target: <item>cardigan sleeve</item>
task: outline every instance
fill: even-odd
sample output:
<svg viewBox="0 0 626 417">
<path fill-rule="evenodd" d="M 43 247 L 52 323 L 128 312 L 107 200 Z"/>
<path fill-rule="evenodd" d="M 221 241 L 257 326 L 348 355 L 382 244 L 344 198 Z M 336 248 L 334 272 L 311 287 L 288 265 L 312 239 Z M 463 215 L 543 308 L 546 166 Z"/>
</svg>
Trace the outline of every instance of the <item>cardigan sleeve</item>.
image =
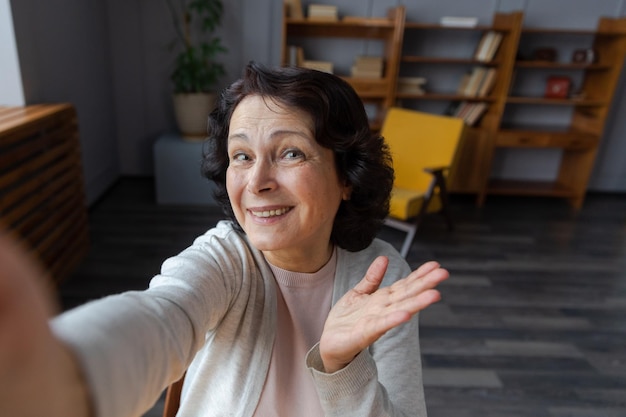
<svg viewBox="0 0 626 417">
<path fill-rule="evenodd" d="M 151 280 L 149 289 L 142 291 L 131 291 L 93 301 L 55 317 L 50 324 L 55 335 L 73 351 L 85 375 L 91 396 L 95 417 L 130 417 L 140 415 L 154 404 L 166 386 L 181 376 L 205 341 L 206 334 L 217 325 L 229 308 L 229 304 L 241 281 L 235 278 L 242 275 L 233 252 L 246 250 L 240 242 L 227 248 L 215 249 L 224 244 L 224 239 L 215 237 L 215 230 L 197 238 L 193 245 L 163 263 L 160 273 Z"/>
</svg>

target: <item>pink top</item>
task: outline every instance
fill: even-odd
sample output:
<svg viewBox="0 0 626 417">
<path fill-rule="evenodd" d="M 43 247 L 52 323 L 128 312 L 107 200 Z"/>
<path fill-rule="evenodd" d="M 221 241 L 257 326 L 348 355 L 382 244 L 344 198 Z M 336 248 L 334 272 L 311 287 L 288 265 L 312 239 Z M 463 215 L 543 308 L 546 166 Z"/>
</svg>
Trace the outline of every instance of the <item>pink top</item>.
<svg viewBox="0 0 626 417">
<path fill-rule="evenodd" d="M 329 262 L 316 273 L 295 273 L 270 265 L 275 277 L 278 288 L 277 301 L 277 329 L 268 373 L 258 406 L 255 412 L 254 417 L 283 416 L 318 417 L 324 416 L 312 378 L 305 364 L 305 355 L 320 339 L 325 321 L 331 308 L 332 296 L 337 257 L 335 249 Z"/>
</svg>

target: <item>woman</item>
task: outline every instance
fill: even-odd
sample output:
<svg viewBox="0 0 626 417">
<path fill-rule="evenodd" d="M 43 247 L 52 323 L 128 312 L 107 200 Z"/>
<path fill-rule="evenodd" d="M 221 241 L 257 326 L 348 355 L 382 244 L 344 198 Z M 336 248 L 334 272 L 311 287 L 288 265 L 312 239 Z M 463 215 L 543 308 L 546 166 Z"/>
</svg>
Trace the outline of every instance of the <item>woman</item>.
<svg viewBox="0 0 626 417">
<path fill-rule="evenodd" d="M 433 261 L 413 272 L 393 248 L 374 237 L 387 211 L 393 176 L 388 151 L 381 138 L 371 133 L 362 103 L 350 86 L 337 77 L 316 71 L 291 68 L 270 70 L 250 63 L 243 77 L 222 94 L 217 109 L 210 115 L 208 144 L 203 170 L 218 186 L 217 196 L 229 218 L 196 239 L 190 248 L 167 260 L 146 291 L 125 293 L 87 304 L 52 320 L 52 334 L 41 331 L 40 341 L 50 354 L 33 347 L 45 372 L 42 390 L 53 393 L 61 416 L 86 415 L 123 417 L 139 415 L 151 406 L 167 385 L 186 372 L 179 416 L 336 416 L 425 415 L 417 327 L 416 313 L 440 298 L 434 287 L 449 275 Z"/>
</svg>

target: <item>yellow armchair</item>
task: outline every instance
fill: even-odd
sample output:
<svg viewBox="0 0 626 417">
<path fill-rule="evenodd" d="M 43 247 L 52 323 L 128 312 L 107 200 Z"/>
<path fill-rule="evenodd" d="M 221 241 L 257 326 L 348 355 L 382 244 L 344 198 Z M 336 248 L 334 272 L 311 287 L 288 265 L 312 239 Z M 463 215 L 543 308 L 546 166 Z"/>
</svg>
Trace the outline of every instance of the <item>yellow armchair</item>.
<svg viewBox="0 0 626 417">
<path fill-rule="evenodd" d="M 388 110 L 381 132 L 391 150 L 395 174 L 394 185 L 391 197 L 389 215 L 385 221 L 385 225 L 407 232 L 400 252 L 402 256 L 406 257 L 412 245 L 418 228 L 426 213 L 440 212 L 445 216 L 449 229 L 453 226 L 449 211 L 446 185 L 449 172 L 454 163 L 459 143 L 464 135 L 465 125 L 463 119 L 420 112 L 412 110 L 393 107 Z"/>
</svg>

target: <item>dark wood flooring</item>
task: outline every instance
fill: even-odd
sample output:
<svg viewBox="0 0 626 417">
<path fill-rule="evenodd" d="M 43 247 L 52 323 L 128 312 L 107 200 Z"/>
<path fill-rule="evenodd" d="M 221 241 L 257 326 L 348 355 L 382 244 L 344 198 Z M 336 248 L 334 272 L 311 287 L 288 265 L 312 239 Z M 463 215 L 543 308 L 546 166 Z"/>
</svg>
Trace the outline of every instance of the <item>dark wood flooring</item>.
<svg viewBox="0 0 626 417">
<path fill-rule="evenodd" d="M 426 397 L 430 417 L 607 417 L 626 416 L 626 195 L 591 193 L 581 211 L 575 212 L 561 199 L 489 197 L 482 208 L 475 207 L 473 197 L 453 196 L 454 231 L 448 233 L 443 220 L 432 217 L 421 230 L 408 260 L 415 267 L 427 260 L 436 259 L 451 271 L 451 278 L 441 286 L 443 301 L 421 313 L 421 339 Z M 164 259 L 188 246 L 194 237 L 213 225 L 222 216 L 218 210 L 204 207 L 156 206 L 152 179 L 125 178 L 121 180 L 90 210 L 91 250 L 74 274 L 61 285 L 59 295 L 65 309 L 95 298 L 129 289 L 143 289 Z M 379 235 L 400 247 L 401 232 L 385 228 Z M 146 416 L 161 416 L 161 400 Z"/>
</svg>

